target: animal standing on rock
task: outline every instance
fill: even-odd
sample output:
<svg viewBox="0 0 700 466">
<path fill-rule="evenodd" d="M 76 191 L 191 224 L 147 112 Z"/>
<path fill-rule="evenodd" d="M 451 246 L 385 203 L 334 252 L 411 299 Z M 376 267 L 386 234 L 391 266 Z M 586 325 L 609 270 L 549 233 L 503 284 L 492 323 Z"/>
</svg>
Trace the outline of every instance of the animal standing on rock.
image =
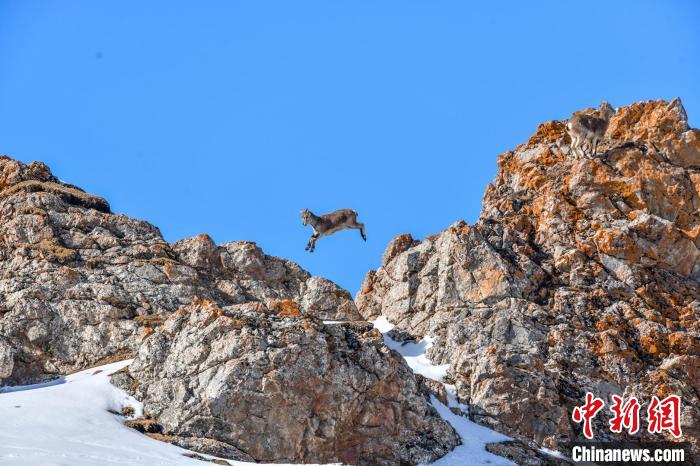
<svg viewBox="0 0 700 466">
<path fill-rule="evenodd" d="M 569 120 L 566 125 L 566 129 L 572 140 L 571 147 L 572 153 L 578 154 L 582 157 L 592 158 L 595 157 L 598 143 L 603 137 L 608 127 L 610 120 L 615 113 L 613 108 L 608 102 L 604 102 L 600 105 L 598 110 L 591 113 L 582 113 L 574 114 Z M 587 145 L 590 153 L 587 157 L 583 145 Z"/>
<path fill-rule="evenodd" d="M 347 229 L 359 229 L 362 237 L 366 242 L 366 235 L 363 223 L 357 222 L 356 218 L 358 213 L 350 209 L 342 209 L 320 216 L 315 215 L 309 209 L 304 209 L 301 212 L 303 226 L 310 224 L 312 228 L 313 233 L 305 249 L 312 253 L 315 249 L 316 242 L 320 237 L 329 236 L 336 232 Z"/>
</svg>

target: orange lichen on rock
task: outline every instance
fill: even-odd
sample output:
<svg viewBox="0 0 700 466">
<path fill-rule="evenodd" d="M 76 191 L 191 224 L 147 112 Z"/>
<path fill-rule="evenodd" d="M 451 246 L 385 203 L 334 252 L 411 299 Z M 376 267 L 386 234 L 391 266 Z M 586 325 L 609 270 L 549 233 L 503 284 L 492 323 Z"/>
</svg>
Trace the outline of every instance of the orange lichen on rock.
<svg viewBox="0 0 700 466">
<path fill-rule="evenodd" d="M 570 144 L 570 139 L 567 132 L 566 133 L 564 122 L 555 120 L 553 120 L 539 125 L 534 135 L 529 138 L 527 145 L 552 144 L 559 142 L 566 144 Z"/>
<path fill-rule="evenodd" d="M 299 305 L 295 301 L 287 299 L 282 300 L 271 300 L 269 307 L 276 312 L 278 316 L 283 317 L 287 317 L 292 318 L 301 317 L 302 315 Z"/>
<path fill-rule="evenodd" d="M 667 335 L 660 333 L 656 332 L 650 335 L 641 335 L 640 341 L 642 348 L 648 353 L 653 356 L 667 354 L 668 352 Z"/>
<path fill-rule="evenodd" d="M 668 344 L 670 352 L 681 355 L 689 354 L 690 355 L 700 356 L 700 339 L 694 337 L 685 332 L 674 332 L 668 335 Z"/>
<path fill-rule="evenodd" d="M 598 250 L 603 253 L 630 261 L 638 261 L 641 255 L 635 244 L 628 233 L 614 229 L 599 229 L 592 238 Z"/>
<path fill-rule="evenodd" d="M 188 311 L 205 313 L 207 314 L 201 324 L 205 326 L 208 325 L 214 321 L 219 317 L 223 315 L 223 310 L 213 302 L 207 299 L 201 299 L 197 296 L 186 309 L 181 308 L 185 313 Z M 179 310 L 178 314 L 184 315 Z"/>
</svg>

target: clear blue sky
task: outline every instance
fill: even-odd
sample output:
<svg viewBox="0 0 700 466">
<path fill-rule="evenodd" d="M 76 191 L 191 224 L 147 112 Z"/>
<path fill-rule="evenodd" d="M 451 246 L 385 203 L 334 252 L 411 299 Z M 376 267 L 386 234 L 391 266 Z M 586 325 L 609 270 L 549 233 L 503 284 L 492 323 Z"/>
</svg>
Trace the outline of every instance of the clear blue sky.
<svg viewBox="0 0 700 466">
<path fill-rule="evenodd" d="M 496 173 L 496 155 L 526 140 L 540 122 L 568 117 L 572 111 L 608 100 L 616 106 L 647 99 L 681 97 L 695 127 L 700 117 L 700 1 L 479 2 L 451 1 L 225 1 L 189 2 L 0 0 L 0 152 L 25 161 L 44 160 L 60 178 L 108 198 L 114 211 L 155 223 L 169 242 L 205 231 L 217 241 L 255 240 L 267 253 L 292 259 L 311 272 L 328 277 L 356 293 L 367 270 L 377 267 L 388 240 L 405 231 L 419 238 L 440 231 L 461 218 L 471 222 L 478 218 L 483 190 Z M 303 250 L 311 231 L 302 227 L 298 211 L 306 206 L 318 214 L 344 207 L 356 209 L 367 226 L 367 244 L 355 230 L 320 240 L 313 256 Z"/>
</svg>

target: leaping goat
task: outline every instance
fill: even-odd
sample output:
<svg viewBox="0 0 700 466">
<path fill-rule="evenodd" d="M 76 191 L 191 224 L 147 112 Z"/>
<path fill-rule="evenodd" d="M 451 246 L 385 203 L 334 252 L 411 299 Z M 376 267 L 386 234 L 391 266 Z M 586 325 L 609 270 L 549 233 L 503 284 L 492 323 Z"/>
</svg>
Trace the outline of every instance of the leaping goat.
<svg viewBox="0 0 700 466">
<path fill-rule="evenodd" d="M 358 213 L 350 209 L 341 209 L 321 216 L 317 216 L 307 209 L 301 211 L 302 222 L 305 227 L 308 223 L 312 226 L 313 233 L 305 249 L 312 253 L 315 249 L 316 242 L 320 237 L 329 236 L 336 232 L 347 229 L 359 229 L 362 237 L 366 242 L 366 237 L 364 224 L 356 221 Z"/>
</svg>

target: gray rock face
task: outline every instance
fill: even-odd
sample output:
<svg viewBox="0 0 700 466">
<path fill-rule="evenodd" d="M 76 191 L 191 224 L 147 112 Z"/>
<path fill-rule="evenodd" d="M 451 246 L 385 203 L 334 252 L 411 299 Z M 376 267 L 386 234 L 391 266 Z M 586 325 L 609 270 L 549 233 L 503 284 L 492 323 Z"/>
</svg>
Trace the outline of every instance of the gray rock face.
<svg viewBox="0 0 700 466">
<path fill-rule="evenodd" d="M 460 221 L 441 233 L 417 242 L 408 235 L 399 236 L 387 248 L 381 268 L 368 274 L 356 300 L 360 313 L 369 320 L 383 314 L 404 334 L 437 336 L 429 355 L 434 363 L 450 364 L 449 375 L 474 419 L 515 437 L 556 449 L 568 441 L 581 438 L 581 427 L 571 420 L 571 413 L 589 390 L 607 401 L 606 411 L 599 414 L 595 428 L 596 439 L 623 438 L 610 433 L 607 424 L 611 395 L 637 396 L 643 404 L 642 431 L 646 428 L 645 410 L 652 396 L 681 395 L 683 440 L 692 441 L 697 451 L 700 434 L 700 224 L 700 145 L 697 131 L 689 128 L 680 101 L 639 103 L 619 110 L 607 131 L 613 142 L 600 148 L 602 155 L 593 160 L 580 160 L 568 155 L 569 139 L 561 122 L 542 124 L 530 141 L 499 157 L 499 173 L 485 193 L 481 217 L 472 227 Z"/>
<path fill-rule="evenodd" d="M 0 160 L 0 384 L 26 383 L 114 359 L 138 355 L 128 372 L 114 378 L 144 401 L 150 435 L 186 447 L 239 459 L 274 461 L 342 461 L 348 464 L 415 464 L 436 459 L 460 442 L 456 432 L 439 417 L 403 359 L 384 346 L 381 336 L 362 320 L 349 293 L 326 279 L 311 276 L 294 263 L 266 255 L 252 242 L 230 242 L 217 246 L 206 234 L 168 244 L 154 225 L 111 213 L 108 202 L 57 180 L 41 162 L 28 165 L 6 158 Z M 321 320 L 360 322 L 326 327 Z"/>
<path fill-rule="evenodd" d="M 420 389 L 411 371 L 400 356 L 386 347 L 380 334 L 366 322 L 324 325 L 318 318 L 302 315 L 296 307 L 287 305 L 267 306 L 254 302 L 220 308 L 207 301 L 181 309 L 170 317 L 143 343 L 134 362 L 128 368 L 130 378 L 119 382 L 145 403 L 145 412 L 161 424 L 164 434 L 179 437 L 206 438 L 227 444 L 259 461 L 296 462 L 342 462 L 346 464 L 373 465 L 419 464 L 435 460 L 460 443 L 457 434 L 439 416 Z"/>
<path fill-rule="evenodd" d="M 217 246 L 206 234 L 186 239 L 171 245 L 164 241 L 158 229 L 146 222 L 111 213 L 106 200 L 59 181 L 44 164 L 37 162 L 27 165 L 3 156 L 0 160 L 0 337 L 0 385 L 24 383 L 87 367 L 110 358 L 125 357 L 136 352 L 143 338 L 170 313 L 198 298 L 222 305 L 289 300 L 298 304 L 300 312 L 312 314 L 324 319 L 355 320 L 360 318 L 349 294 L 325 279 L 312 277 L 293 262 L 265 255 L 253 242 L 232 242 Z"/>
</svg>

